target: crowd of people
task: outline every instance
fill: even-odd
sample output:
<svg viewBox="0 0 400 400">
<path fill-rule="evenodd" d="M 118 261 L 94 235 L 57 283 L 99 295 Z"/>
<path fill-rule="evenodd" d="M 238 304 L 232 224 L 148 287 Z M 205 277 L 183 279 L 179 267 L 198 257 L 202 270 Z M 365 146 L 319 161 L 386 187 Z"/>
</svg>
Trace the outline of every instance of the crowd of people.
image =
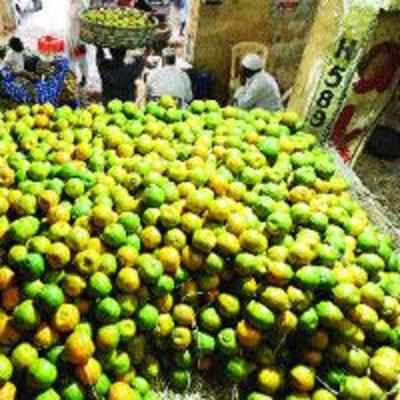
<svg viewBox="0 0 400 400">
<path fill-rule="evenodd" d="M 140 55 L 136 55 L 128 59 L 126 50 L 117 48 L 113 49 L 96 48 L 95 62 L 102 85 L 102 100 L 107 102 L 115 98 L 133 101 L 137 100 L 138 94 L 138 88 L 137 81 L 142 82 L 145 100 L 156 100 L 165 95 L 175 98 L 182 107 L 190 103 L 194 96 L 191 78 L 183 66 L 178 62 L 177 47 L 170 46 L 163 49 L 160 62 L 156 66 L 151 61 L 155 49 L 148 47 Z M 279 110 L 282 106 L 280 90 L 276 81 L 265 69 L 265 60 L 256 54 L 248 54 L 242 59 L 240 75 L 241 86 L 235 92 L 232 100 L 233 104 L 244 109 L 249 109 L 257 107 L 273 111 Z M 75 83 L 69 85 L 78 91 L 78 87 L 85 88 L 89 78 L 88 48 L 86 44 L 79 42 L 79 33 L 69 50 L 70 66 L 68 78 Z M 6 68 L 17 74 L 23 74 L 27 71 L 33 74 L 38 63 L 36 57 L 27 56 L 22 42 L 18 37 L 14 37 L 9 40 L 8 49 L 2 61 L 2 68 Z M 174 6 L 181 16 L 179 28 L 179 34 L 184 34 L 187 12 L 187 0 L 176 0 Z M 145 0 L 121 0 L 116 3 L 125 6 L 134 6 L 151 13 L 151 5 Z M 92 6 L 103 5 L 112 1 L 86 0 L 79 0 L 79 12 Z"/>
</svg>

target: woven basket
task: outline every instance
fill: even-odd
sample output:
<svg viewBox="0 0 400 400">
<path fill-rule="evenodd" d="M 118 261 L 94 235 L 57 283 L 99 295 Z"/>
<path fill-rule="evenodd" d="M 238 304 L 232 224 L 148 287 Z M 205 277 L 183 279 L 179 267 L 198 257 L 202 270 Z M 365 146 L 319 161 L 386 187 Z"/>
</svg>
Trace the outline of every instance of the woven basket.
<svg viewBox="0 0 400 400">
<path fill-rule="evenodd" d="M 82 41 L 102 47 L 109 48 L 119 48 L 132 49 L 145 47 L 153 38 L 154 33 L 158 26 L 158 21 L 154 18 L 154 25 L 141 28 L 125 28 L 105 26 L 100 24 L 93 23 L 86 20 L 83 13 L 80 17 L 81 28 L 80 29 L 80 36 Z"/>
</svg>

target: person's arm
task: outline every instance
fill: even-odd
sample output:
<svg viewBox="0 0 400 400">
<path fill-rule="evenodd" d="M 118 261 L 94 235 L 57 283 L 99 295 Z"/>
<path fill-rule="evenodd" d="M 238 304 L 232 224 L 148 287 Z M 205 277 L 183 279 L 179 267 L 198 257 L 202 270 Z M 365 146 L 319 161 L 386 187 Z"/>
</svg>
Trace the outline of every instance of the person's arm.
<svg viewBox="0 0 400 400">
<path fill-rule="evenodd" d="M 96 49 L 96 57 L 97 65 L 99 66 L 103 64 L 106 58 L 105 56 L 105 52 L 103 48 L 97 46 Z"/>
<path fill-rule="evenodd" d="M 85 54 L 80 61 L 81 79 L 81 86 L 85 86 L 88 80 L 89 73 L 89 69 L 88 56 L 89 55 Z"/>
<path fill-rule="evenodd" d="M 281 102 L 279 88 L 276 82 L 271 77 L 271 81 L 265 80 L 261 75 L 260 77 L 256 77 L 254 81 L 247 87 L 240 94 L 237 99 L 237 104 L 240 108 L 247 109 L 247 110 L 255 107 L 259 102 L 261 100 L 265 101 L 267 99 L 266 103 L 266 108 L 272 111 L 278 111 L 281 107 Z"/>
<path fill-rule="evenodd" d="M 190 103 L 193 99 L 192 85 L 191 82 L 190 78 L 186 72 L 184 72 L 183 75 L 184 75 L 185 85 L 185 96 L 184 100 L 188 103 Z"/>
<path fill-rule="evenodd" d="M 274 112 L 278 111 L 283 108 L 282 107 L 283 102 L 281 93 L 279 87 L 279 86 L 275 79 L 271 77 L 272 80 L 270 84 L 265 86 L 267 87 L 264 90 L 263 97 L 264 95 L 267 99 L 267 109 Z"/>
<path fill-rule="evenodd" d="M 135 5 L 135 9 L 136 8 L 142 11 L 147 12 L 152 12 L 153 10 L 151 6 L 144 0 L 138 0 Z"/>
<path fill-rule="evenodd" d="M 9 50 L 6 54 L 4 60 L 4 65 L 8 68 L 12 70 L 15 68 L 16 64 L 16 60 L 15 55 L 13 51 Z"/>
<path fill-rule="evenodd" d="M 234 93 L 232 101 L 233 105 L 237 106 L 240 98 L 244 96 L 245 90 L 246 88 L 243 86 L 239 86 Z"/>
<path fill-rule="evenodd" d="M 154 95 L 154 86 L 155 76 L 155 72 L 154 70 L 149 72 L 146 82 L 146 98 L 149 99 L 153 97 Z"/>
<path fill-rule="evenodd" d="M 250 85 L 246 87 L 244 86 L 240 87 L 235 94 L 235 101 L 237 106 L 246 110 L 253 108 L 256 104 L 261 94 L 260 88 L 256 85 L 256 81 Z"/>
<path fill-rule="evenodd" d="M 146 61 L 145 57 L 140 57 L 130 64 L 131 73 L 135 81 L 140 77 L 143 72 L 146 65 Z"/>
<path fill-rule="evenodd" d="M 152 87 L 151 83 L 147 80 L 147 82 L 145 84 L 145 97 L 148 102 L 152 97 L 152 92 L 153 94 Z"/>
</svg>

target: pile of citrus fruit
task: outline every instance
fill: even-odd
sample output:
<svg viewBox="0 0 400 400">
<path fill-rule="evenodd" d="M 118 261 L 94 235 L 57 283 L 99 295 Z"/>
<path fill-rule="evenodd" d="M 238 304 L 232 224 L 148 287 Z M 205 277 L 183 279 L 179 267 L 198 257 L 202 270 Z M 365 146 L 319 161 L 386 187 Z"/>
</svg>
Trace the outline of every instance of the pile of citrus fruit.
<svg viewBox="0 0 400 400">
<path fill-rule="evenodd" d="M 158 103 L 149 103 L 143 111 L 134 104 L 114 100 L 105 107 L 94 104 L 85 109 L 57 108 L 47 105 L 21 106 L 0 116 L 0 399 L 61 400 L 159 400 L 154 385 L 162 374 L 176 391 L 185 391 L 190 385 L 191 373 L 195 370 L 239 388 L 243 400 L 338 400 L 397 399 L 400 364 L 400 257 L 389 238 L 379 232 L 347 190 L 347 183 L 337 174 L 331 157 L 317 145 L 315 137 L 303 131 L 297 116 L 290 112 L 271 113 L 257 109 L 247 112 L 231 107 L 222 108 L 214 101 L 194 101 L 188 110 L 177 109 L 172 99 L 165 97 Z"/>
<path fill-rule="evenodd" d="M 143 12 L 134 8 L 92 8 L 83 13 L 83 19 L 89 22 L 98 24 L 103 26 L 125 28 L 139 28 L 152 27 L 154 23 L 149 14 Z"/>
</svg>

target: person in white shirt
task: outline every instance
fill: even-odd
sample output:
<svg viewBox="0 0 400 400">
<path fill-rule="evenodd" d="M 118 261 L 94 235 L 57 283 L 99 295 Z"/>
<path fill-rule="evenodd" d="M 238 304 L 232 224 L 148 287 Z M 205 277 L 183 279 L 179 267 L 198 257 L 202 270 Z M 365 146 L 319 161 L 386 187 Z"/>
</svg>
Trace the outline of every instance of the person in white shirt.
<svg viewBox="0 0 400 400">
<path fill-rule="evenodd" d="M 77 77 L 78 77 L 79 81 L 81 87 L 85 87 L 88 80 L 89 73 L 88 48 L 84 43 L 80 43 L 72 50 L 71 61 L 72 69 Z"/>
<path fill-rule="evenodd" d="M 174 49 L 164 49 L 163 54 L 163 66 L 155 69 L 149 73 L 146 84 L 146 96 L 148 100 L 159 98 L 166 95 L 171 96 L 180 101 L 182 105 L 189 104 L 193 97 L 191 81 L 187 73 L 176 65 L 176 55 Z"/>
<path fill-rule="evenodd" d="M 22 72 L 24 69 L 24 46 L 21 40 L 16 37 L 12 37 L 9 41 L 8 46 L 9 48 L 6 54 L 4 61 L 4 66 L 16 73 Z"/>
<path fill-rule="evenodd" d="M 69 17 L 70 26 L 69 29 L 69 55 L 71 60 L 72 68 L 75 74 L 80 80 L 80 86 L 84 87 L 87 83 L 89 72 L 88 47 L 80 39 L 80 14 L 90 8 L 91 4 L 91 0 L 73 0 L 70 2 Z"/>
<path fill-rule="evenodd" d="M 0 64 L 2 69 L 3 67 L 4 61 L 7 51 L 7 50 L 6 46 L 0 46 Z"/>
<path fill-rule="evenodd" d="M 243 59 L 241 65 L 241 80 L 243 84 L 235 93 L 233 103 L 237 106 L 246 110 L 254 108 L 262 108 L 271 111 L 277 111 L 282 108 L 281 93 L 277 81 L 268 73 L 264 69 L 264 61 L 256 54 L 248 54 Z"/>
</svg>

